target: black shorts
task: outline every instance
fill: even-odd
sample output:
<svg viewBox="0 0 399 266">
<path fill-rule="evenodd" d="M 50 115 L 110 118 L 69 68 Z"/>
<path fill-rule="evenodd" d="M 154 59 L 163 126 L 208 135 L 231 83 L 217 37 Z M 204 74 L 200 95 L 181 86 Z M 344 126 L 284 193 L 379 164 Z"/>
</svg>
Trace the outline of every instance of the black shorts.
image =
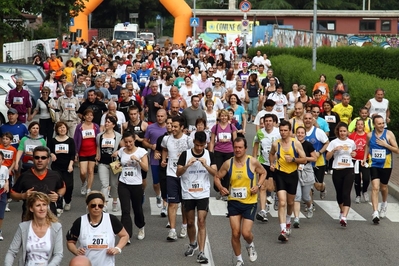
<svg viewBox="0 0 399 266">
<path fill-rule="evenodd" d="M 181 189 L 180 178 L 177 177 L 167 176 L 167 199 L 169 203 L 180 203 L 181 201 Z"/>
<path fill-rule="evenodd" d="M 229 216 L 233 216 L 240 215 L 245 219 L 251 220 L 254 221 L 255 216 L 257 208 L 257 203 L 249 204 L 245 204 L 235 200 L 230 200 L 228 201 L 228 205 L 227 207 Z"/>
<path fill-rule="evenodd" d="M 313 167 L 313 169 L 315 177 L 315 182 L 319 183 L 323 183 L 324 181 L 324 177 L 326 168 L 325 164 L 324 166 L 321 166 Z"/>
<path fill-rule="evenodd" d="M 167 181 L 166 172 L 166 168 L 159 166 L 159 182 L 161 191 L 161 195 L 162 199 L 167 200 Z"/>
<path fill-rule="evenodd" d="M 93 162 L 97 161 L 95 159 L 96 155 L 91 155 L 93 156 L 79 156 L 79 162 L 90 161 L 88 162 Z"/>
<path fill-rule="evenodd" d="M 285 190 L 288 194 L 295 195 L 296 193 L 299 178 L 298 177 L 298 172 L 296 171 L 293 172 L 288 174 L 284 172 L 276 170 L 275 169 L 274 181 L 275 179 L 276 187 L 276 191 Z"/>
<path fill-rule="evenodd" d="M 200 210 L 209 212 L 209 198 L 204 198 L 202 199 L 190 199 L 184 200 L 183 198 L 183 202 L 184 210 L 187 212 L 193 210 L 195 210 L 196 207 L 198 212 Z"/>
<path fill-rule="evenodd" d="M 262 164 L 263 167 L 266 171 L 267 172 L 266 179 L 269 179 L 269 177 L 273 178 L 273 173 L 270 169 L 270 166 L 268 166 L 264 164 Z"/>
<path fill-rule="evenodd" d="M 371 180 L 378 179 L 380 179 L 380 183 L 386 185 L 388 184 L 391 174 L 392 170 L 392 168 L 380 168 L 372 167 L 370 168 Z"/>
</svg>

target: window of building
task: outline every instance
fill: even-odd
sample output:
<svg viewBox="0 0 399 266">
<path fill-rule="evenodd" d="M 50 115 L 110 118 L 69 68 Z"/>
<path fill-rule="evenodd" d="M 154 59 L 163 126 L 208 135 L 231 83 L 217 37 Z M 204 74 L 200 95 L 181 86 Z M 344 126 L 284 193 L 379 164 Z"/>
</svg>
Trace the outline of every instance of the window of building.
<svg viewBox="0 0 399 266">
<path fill-rule="evenodd" d="M 387 20 L 382 20 L 381 23 L 381 31 L 391 31 L 391 21 Z"/>
<path fill-rule="evenodd" d="M 318 20 L 317 23 L 317 30 L 324 31 L 335 31 L 336 26 L 336 22 L 335 21 L 325 20 Z M 313 30 L 313 20 L 311 20 L 310 23 L 310 29 Z"/>
<path fill-rule="evenodd" d="M 278 21 L 274 20 L 270 19 L 271 20 L 259 20 L 259 25 L 273 25 L 277 23 L 279 25 L 284 25 L 283 20 L 276 20 Z"/>
<path fill-rule="evenodd" d="M 360 31 L 376 31 L 376 21 L 374 20 L 361 20 L 360 23 L 359 27 Z"/>
</svg>

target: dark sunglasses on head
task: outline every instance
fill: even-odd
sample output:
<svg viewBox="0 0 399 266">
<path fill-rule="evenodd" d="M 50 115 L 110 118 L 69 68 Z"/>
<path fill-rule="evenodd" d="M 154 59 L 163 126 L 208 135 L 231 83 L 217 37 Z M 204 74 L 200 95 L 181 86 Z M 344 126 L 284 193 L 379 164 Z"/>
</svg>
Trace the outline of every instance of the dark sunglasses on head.
<svg viewBox="0 0 399 266">
<path fill-rule="evenodd" d="M 104 208 L 104 204 L 90 204 L 90 208 L 94 208 L 99 207 L 97 208 L 103 209 Z"/>
<path fill-rule="evenodd" d="M 45 160 L 49 158 L 46 156 L 34 156 L 35 161 L 36 160 L 40 160 L 38 159 Z"/>
</svg>

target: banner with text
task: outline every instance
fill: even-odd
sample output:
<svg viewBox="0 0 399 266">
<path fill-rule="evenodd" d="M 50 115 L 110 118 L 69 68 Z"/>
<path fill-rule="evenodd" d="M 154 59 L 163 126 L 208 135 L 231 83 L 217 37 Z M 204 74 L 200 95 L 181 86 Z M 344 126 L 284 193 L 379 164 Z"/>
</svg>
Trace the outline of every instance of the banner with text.
<svg viewBox="0 0 399 266">
<path fill-rule="evenodd" d="M 206 24 L 206 32 L 211 33 L 241 33 L 242 23 L 241 21 L 207 21 Z M 251 20 L 248 27 L 250 33 L 251 31 L 252 33 L 253 24 L 254 24 Z M 256 21 L 256 25 L 258 26 L 260 22 Z"/>
</svg>

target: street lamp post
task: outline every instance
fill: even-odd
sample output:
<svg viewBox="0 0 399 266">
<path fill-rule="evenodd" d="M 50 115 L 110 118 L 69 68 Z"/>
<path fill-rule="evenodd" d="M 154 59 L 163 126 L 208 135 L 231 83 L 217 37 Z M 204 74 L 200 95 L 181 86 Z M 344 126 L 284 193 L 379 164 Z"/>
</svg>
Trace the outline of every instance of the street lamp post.
<svg viewBox="0 0 399 266">
<path fill-rule="evenodd" d="M 317 20 L 317 0 L 314 0 L 313 19 L 313 42 L 312 61 L 312 68 L 315 72 L 316 68 L 317 48 L 317 29 L 318 25 Z"/>
<path fill-rule="evenodd" d="M 196 18 L 196 0 L 193 0 L 193 17 Z M 196 27 L 193 27 L 193 35 L 195 41 L 196 38 Z"/>
</svg>

